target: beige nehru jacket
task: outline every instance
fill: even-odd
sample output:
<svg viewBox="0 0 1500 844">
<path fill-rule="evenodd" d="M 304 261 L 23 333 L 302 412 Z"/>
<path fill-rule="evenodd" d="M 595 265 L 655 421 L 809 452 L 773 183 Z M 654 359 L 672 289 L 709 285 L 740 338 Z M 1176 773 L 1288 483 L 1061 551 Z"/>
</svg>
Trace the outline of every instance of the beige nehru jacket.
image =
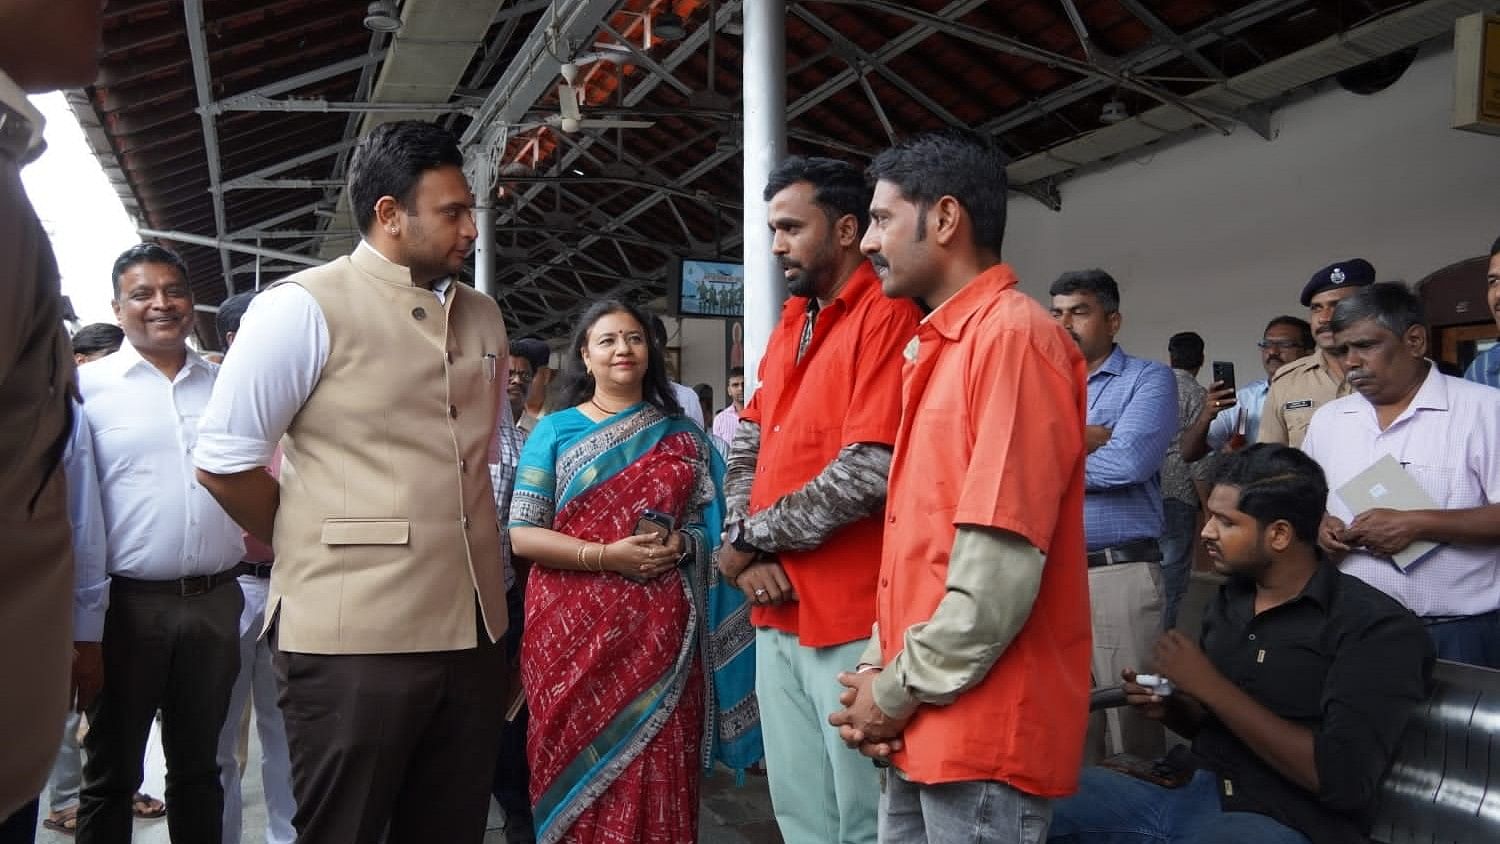
<svg viewBox="0 0 1500 844">
<path fill-rule="evenodd" d="M 476 605 L 492 641 L 502 636 L 507 624 L 499 534 L 488 468 L 498 403 L 506 398 L 496 359 L 509 351 L 499 305 L 470 287 L 454 282 L 442 304 L 426 289 L 412 286 L 408 271 L 361 249 L 352 255 L 284 279 L 307 290 L 320 307 L 329 331 L 329 355 L 319 380 L 282 439 L 284 459 L 274 537 L 275 557 L 267 617 L 277 619 L 278 648 L 294 652 L 329 654 L 425 652 L 465 649 L 477 644 Z"/>
</svg>

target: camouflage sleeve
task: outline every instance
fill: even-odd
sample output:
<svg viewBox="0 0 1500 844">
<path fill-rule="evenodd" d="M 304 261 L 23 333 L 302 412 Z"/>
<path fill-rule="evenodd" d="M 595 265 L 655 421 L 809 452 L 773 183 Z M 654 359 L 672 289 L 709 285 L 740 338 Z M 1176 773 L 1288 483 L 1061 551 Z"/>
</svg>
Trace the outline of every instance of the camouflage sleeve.
<svg viewBox="0 0 1500 844">
<path fill-rule="evenodd" d="M 726 462 L 727 466 L 724 483 L 726 522 L 738 521 L 747 515 L 751 491 L 760 445 L 760 427 L 758 423 L 742 419 L 737 426 Z"/>
<path fill-rule="evenodd" d="M 835 530 L 877 511 L 884 503 L 892 452 L 885 444 L 857 443 L 843 448 L 831 463 L 803 487 L 782 497 L 771 506 L 745 520 L 745 537 L 752 545 L 766 552 L 811 550 L 821 545 Z"/>
</svg>

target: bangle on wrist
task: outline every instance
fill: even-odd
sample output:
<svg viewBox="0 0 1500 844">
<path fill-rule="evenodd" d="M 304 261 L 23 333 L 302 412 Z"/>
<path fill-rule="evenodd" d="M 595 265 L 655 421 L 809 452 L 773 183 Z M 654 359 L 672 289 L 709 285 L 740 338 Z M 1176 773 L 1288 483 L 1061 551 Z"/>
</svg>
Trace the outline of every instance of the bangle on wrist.
<svg viewBox="0 0 1500 844">
<path fill-rule="evenodd" d="M 881 671 L 883 667 L 879 665 L 871 663 L 861 663 L 855 668 L 855 673 L 858 674 Z"/>
<path fill-rule="evenodd" d="M 578 569 L 588 570 L 584 559 L 584 555 L 589 543 L 581 543 L 576 550 L 575 564 Z"/>
<path fill-rule="evenodd" d="M 604 557 L 606 549 L 606 545 L 600 544 L 596 562 L 599 573 L 603 573 L 605 571 L 604 564 Z"/>
</svg>

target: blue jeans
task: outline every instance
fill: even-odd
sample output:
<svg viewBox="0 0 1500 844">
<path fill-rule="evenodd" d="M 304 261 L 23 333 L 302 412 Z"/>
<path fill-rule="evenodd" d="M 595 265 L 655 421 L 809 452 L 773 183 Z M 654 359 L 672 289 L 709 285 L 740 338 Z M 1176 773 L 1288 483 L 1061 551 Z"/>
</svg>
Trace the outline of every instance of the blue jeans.
<svg viewBox="0 0 1500 844">
<path fill-rule="evenodd" d="M 1049 800 L 1027 794 L 997 781 L 963 781 L 924 786 L 899 777 L 892 768 L 885 772 L 879 811 L 879 844 L 1040 844 L 1046 836 L 1050 811 Z"/>
<path fill-rule="evenodd" d="M 1163 629 L 1169 630 L 1174 627 L 1180 602 L 1187 589 L 1197 534 L 1197 507 L 1172 498 L 1164 498 L 1164 528 L 1160 543 L 1163 558 L 1161 564 L 1163 579 Z"/>
<path fill-rule="evenodd" d="M 1438 658 L 1468 664 L 1500 669 L 1500 610 L 1479 615 L 1448 621 L 1424 621 L 1429 635 L 1433 641 Z"/>
<path fill-rule="evenodd" d="M 1307 837 L 1267 816 L 1254 813 L 1221 811 L 1216 779 L 1210 772 L 1198 770 L 1189 784 L 1177 789 L 1168 789 L 1110 770 L 1094 767 L 1084 769 L 1077 794 L 1055 803 L 1049 842 L 1064 844 L 1309 844 Z"/>
</svg>

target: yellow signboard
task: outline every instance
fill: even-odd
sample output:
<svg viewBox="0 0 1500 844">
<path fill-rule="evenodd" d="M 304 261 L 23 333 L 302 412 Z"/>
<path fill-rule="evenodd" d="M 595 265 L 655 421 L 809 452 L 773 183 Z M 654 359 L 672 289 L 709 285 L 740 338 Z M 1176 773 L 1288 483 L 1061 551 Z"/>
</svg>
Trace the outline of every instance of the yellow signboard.
<svg viewBox="0 0 1500 844">
<path fill-rule="evenodd" d="M 1460 19 L 1455 24 L 1455 83 L 1454 128 L 1500 135 L 1500 15 L 1480 13 Z"/>
</svg>

